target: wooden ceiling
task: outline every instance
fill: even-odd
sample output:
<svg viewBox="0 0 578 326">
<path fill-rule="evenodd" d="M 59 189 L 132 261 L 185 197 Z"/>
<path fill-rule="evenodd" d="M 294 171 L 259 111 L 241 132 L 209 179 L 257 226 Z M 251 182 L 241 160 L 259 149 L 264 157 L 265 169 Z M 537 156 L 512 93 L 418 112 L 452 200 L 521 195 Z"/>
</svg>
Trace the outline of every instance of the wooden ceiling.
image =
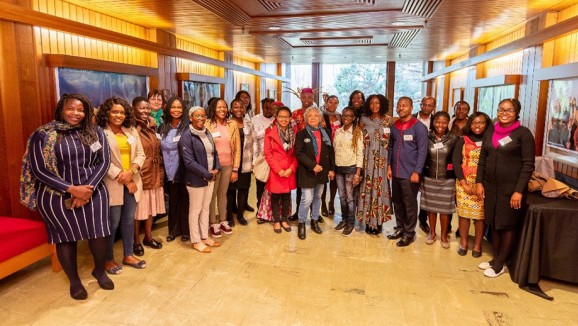
<svg viewBox="0 0 578 326">
<path fill-rule="evenodd" d="M 73 3 L 150 28 L 160 28 L 182 36 L 194 42 L 222 51 L 232 52 L 236 56 L 257 62 L 273 62 L 306 63 L 316 62 L 333 63 L 404 61 L 420 61 L 450 59 L 466 53 L 470 48 L 505 34 L 544 12 L 557 11 L 575 4 L 578 0 L 328 0 L 126 0 L 66 0 Z"/>
</svg>

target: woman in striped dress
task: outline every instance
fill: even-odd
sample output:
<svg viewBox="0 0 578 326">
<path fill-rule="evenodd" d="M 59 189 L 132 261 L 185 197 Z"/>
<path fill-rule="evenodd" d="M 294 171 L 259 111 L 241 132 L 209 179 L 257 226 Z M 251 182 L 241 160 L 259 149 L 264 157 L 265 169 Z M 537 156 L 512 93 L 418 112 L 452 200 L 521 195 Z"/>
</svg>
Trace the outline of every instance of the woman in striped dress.
<svg viewBox="0 0 578 326">
<path fill-rule="evenodd" d="M 87 299 L 87 293 L 80 280 L 77 269 L 77 241 L 88 239 L 95 265 L 92 274 L 103 289 L 112 290 L 115 286 L 105 273 L 105 260 L 107 237 L 112 233 L 109 226 L 108 193 L 102 182 L 110 164 L 109 144 L 102 130 L 91 123 L 93 114 L 91 102 L 84 95 L 72 94 L 63 96 L 58 102 L 55 115 L 55 120 L 39 128 L 30 138 L 23 161 L 21 184 L 22 200 L 30 208 L 37 208 L 46 223 L 49 243 L 55 243 L 58 258 L 70 282 L 70 296 L 77 300 Z"/>
</svg>

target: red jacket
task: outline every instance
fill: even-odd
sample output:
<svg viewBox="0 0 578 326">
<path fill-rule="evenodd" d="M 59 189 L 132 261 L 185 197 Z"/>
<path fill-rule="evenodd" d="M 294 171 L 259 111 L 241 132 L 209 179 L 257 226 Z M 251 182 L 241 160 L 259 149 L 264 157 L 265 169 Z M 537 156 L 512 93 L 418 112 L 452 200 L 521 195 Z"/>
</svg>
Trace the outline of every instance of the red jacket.
<svg viewBox="0 0 578 326">
<path fill-rule="evenodd" d="M 270 173 L 269 178 L 266 184 L 266 189 L 273 193 L 281 194 L 282 193 L 287 193 L 296 188 L 296 181 L 297 161 L 294 152 L 294 146 L 286 153 L 278 133 L 278 128 L 276 125 L 271 128 L 267 129 L 264 140 L 264 152 L 266 160 L 270 167 Z M 285 170 L 289 168 L 294 172 L 288 177 L 282 177 L 277 173 L 281 170 Z"/>
</svg>

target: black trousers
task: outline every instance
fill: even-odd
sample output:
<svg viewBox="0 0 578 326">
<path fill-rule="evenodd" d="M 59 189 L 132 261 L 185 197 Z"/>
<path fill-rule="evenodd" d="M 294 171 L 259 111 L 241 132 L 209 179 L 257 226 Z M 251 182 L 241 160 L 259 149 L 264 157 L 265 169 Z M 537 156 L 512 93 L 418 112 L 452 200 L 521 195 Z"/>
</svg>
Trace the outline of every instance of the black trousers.
<svg viewBox="0 0 578 326">
<path fill-rule="evenodd" d="M 409 179 L 402 179 L 394 177 L 392 181 L 392 200 L 396 218 L 396 225 L 395 229 L 403 231 L 404 236 L 409 237 L 415 237 L 415 229 L 417 222 L 418 207 L 417 196 L 419 189 L 419 183 L 411 183 Z"/>
<path fill-rule="evenodd" d="M 188 192 L 184 183 L 168 182 L 165 182 L 165 191 L 169 196 L 168 219 L 168 228 L 169 234 L 176 237 L 181 235 L 186 236 L 190 235 L 188 214 L 189 210 L 189 197 Z"/>
<path fill-rule="evenodd" d="M 260 206 L 261 199 L 265 188 L 266 183 L 256 179 L 256 188 L 257 206 L 257 210 Z"/>
<path fill-rule="evenodd" d="M 280 194 L 272 193 L 271 196 L 271 201 L 273 220 L 275 222 L 280 222 L 281 220 L 286 221 L 289 216 L 291 204 L 290 199 L 290 193 L 284 193 Z"/>
</svg>

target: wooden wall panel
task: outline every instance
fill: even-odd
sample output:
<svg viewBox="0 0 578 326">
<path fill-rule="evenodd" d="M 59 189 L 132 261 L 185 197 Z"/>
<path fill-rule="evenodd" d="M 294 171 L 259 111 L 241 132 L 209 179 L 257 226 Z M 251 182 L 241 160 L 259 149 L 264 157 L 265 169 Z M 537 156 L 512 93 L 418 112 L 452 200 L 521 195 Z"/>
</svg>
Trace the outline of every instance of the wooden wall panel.
<svg viewBox="0 0 578 326">
<path fill-rule="evenodd" d="M 522 69 L 523 55 L 523 51 L 519 51 L 493 60 L 485 61 L 485 67 L 486 75 L 483 77 L 493 77 L 503 75 L 516 75 L 521 74 Z"/>
</svg>

